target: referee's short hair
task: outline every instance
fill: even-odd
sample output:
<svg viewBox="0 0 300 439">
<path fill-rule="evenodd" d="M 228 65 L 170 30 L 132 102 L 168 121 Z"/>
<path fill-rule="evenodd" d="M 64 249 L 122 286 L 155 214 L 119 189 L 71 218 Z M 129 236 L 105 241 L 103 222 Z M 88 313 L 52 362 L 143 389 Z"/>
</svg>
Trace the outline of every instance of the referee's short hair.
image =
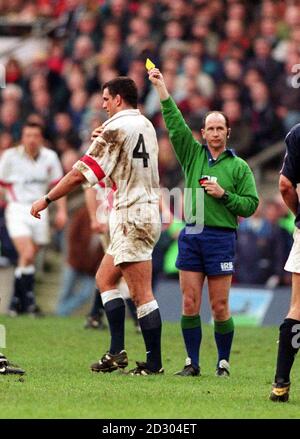
<svg viewBox="0 0 300 439">
<path fill-rule="evenodd" d="M 126 103 L 130 105 L 134 108 L 137 108 L 138 98 L 138 92 L 137 87 L 135 83 L 131 78 L 124 76 L 120 76 L 104 83 L 102 87 L 102 92 L 106 88 L 108 88 L 110 95 L 114 97 L 119 94 Z"/>
</svg>

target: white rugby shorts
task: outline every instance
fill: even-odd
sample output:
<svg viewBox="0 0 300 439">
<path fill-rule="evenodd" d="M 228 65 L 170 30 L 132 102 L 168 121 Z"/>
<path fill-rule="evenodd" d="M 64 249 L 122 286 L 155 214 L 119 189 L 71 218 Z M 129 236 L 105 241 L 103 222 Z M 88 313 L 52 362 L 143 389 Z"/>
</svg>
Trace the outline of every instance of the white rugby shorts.
<svg viewBox="0 0 300 439">
<path fill-rule="evenodd" d="M 5 215 L 6 225 L 10 238 L 27 237 L 31 237 L 34 243 L 41 245 L 48 244 L 50 239 L 49 222 L 48 210 L 41 211 L 41 219 L 37 219 L 30 214 L 31 204 L 25 204 L 14 202 L 8 204 L 5 210 Z"/>
<path fill-rule="evenodd" d="M 294 241 L 293 245 L 291 250 L 287 261 L 284 268 L 286 271 L 294 273 L 300 273 L 300 230 L 296 227 L 293 235 Z"/>
<path fill-rule="evenodd" d="M 110 244 L 106 252 L 113 256 L 115 266 L 125 262 L 137 262 L 151 260 L 153 249 L 160 236 L 161 224 L 158 204 L 148 204 L 144 204 L 134 205 L 128 209 L 112 210 L 110 216 L 109 222 L 110 230 Z"/>
</svg>

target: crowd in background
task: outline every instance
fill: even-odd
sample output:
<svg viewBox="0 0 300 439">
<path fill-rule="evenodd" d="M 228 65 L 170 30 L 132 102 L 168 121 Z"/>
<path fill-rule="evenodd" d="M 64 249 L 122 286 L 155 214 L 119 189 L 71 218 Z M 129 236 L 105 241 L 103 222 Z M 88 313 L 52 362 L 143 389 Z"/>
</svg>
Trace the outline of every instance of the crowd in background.
<svg viewBox="0 0 300 439">
<path fill-rule="evenodd" d="M 161 70 L 171 93 L 196 137 L 200 139 L 201 118 L 209 109 L 222 109 L 228 116 L 233 131 L 228 145 L 235 149 L 238 155 L 246 159 L 283 139 L 291 126 L 300 121 L 300 92 L 293 68 L 298 65 L 300 72 L 300 6 L 298 1 L 178 0 L 39 0 L 35 1 L 8 0 L 0 2 L 0 14 L 3 19 L 33 23 L 39 18 L 56 24 L 45 38 L 46 44 L 27 64 L 12 55 L 5 62 L 6 86 L 0 93 L 0 153 L 18 143 L 21 127 L 25 120 L 37 121 L 44 126 L 47 145 L 58 152 L 65 172 L 69 171 L 76 160 L 89 145 L 92 130 L 107 118 L 101 107 L 100 89 L 103 83 L 119 75 L 127 75 L 134 79 L 139 89 L 139 108 L 153 123 L 157 131 L 159 142 L 159 160 L 161 185 L 168 188 L 181 187 L 183 178 L 162 121 L 159 101 L 147 78 L 144 62 L 148 56 Z M 274 274 L 281 285 L 290 282 L 282 271 L 283 263 L 291 244 L 292 226 L 285 219 L 289 215 L 279 200 L 270 200 L 264 203 L 253 218 L 242 222 L 239 233 L 237 281 L 251 283 L 274 281 Z M 164 258 L 178 234 L 177 226 L 172 226 L 163 233 L 157 253 L 157 270 L 172 273 L 172 265 Z M 250 278 L 252 273 L 258 273 L 255 280 Z M 258 268 L 249 271 L 249 266 Z"/>
</svg>

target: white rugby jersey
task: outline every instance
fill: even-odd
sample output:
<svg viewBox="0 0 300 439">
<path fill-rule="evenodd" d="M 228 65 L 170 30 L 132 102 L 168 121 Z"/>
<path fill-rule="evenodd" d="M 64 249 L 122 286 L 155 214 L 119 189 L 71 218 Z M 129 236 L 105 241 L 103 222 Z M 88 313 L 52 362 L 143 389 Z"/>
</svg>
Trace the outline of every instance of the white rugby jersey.
<svg viewBox="0 0 300 439">
<path fill-rule="evenodd" d="M 31 204 L 38 199 L 45 195 L 49 186 L 55 185 L 63 176 L 62 168 L 57 154 L 52 150 L 42 146 L 36 159 L 32 159 L 25 151 L 24 146 L 20 146 L 11 148 L 5 151 L 0 158 L 0 185 L 6 189 L 6 198 L 8 202 L 18 202 L 26 204 Z"/>
<path fill-rule="evenodd" d="M 104 178 L 109 178 L 115 191 L 114 198 L 114 209 L 128 208 L 138 203 L 159 203 L 158 148 L 157 137 L 153 126 L 149 120 L 142 115 L 138 109 L 129 109 L 118 112 L 104 123 L 104 132 L 93 141 L 86 154 L 73 166 L 85 176 L 90 185 L 94 185 Z"/>
</svg>

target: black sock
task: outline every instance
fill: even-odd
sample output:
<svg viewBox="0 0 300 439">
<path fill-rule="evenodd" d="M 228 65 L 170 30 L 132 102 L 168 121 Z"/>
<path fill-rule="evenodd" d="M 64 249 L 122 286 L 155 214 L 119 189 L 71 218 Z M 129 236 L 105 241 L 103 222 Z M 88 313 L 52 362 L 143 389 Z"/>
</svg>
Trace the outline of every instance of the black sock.
<svg viewBox="0 0 300 439">
<path fill-rule="evenodd" d="M 21 277 L 23 276 L 17 276 L 15 273 L 14 282 L 14 289 L 11 301 L 10 308 L 10 309 L 14 311 L 21 312 L 23 311 L 23 304 L 24 300 L 23 297 L 25 294 L 22 289 L 22 281 Z"/>
<path fill-rule="evenodd" d="M 109 325 L 110 329 L 111 337 L 111 343 L 109 352 L 112 354 L 116 354 L 124 349 L 124 342 L 125 310 L 125 304 L 123 298 L 118 297 L 115 299 L 107 301 L 104 307 Z"/>
<path fill-rule="evenodd" d="M 125 299 L 127 307 L 128 307 L 130 314 L 133 320 L 136 325 L 138 324 L 137 313 L 136 307 L 134 303 L 131 298 L 126 298 L 128 299 Z"/>
<path fill-rule="evenodd" d="M 22 273 L 22 282 L 25 293 L 24 300 L 24 310 L 29 312 L 34 311 L 36 305 L 35 302 L 34 289 L 35 277 L 34 273 L 26 274 Z"/>
<path fill-rule="evenodd" d="M 160 313 L 158 308 L 143 317 L 139 318 L 139 322 L 144 340 L 146 348 L 147 358 L 147 368 L 152 371 L 158 371 L 162 367 L 161 352 L 161 335 L 162 325 Z"/>
<path fill-rule="evenodd" d="M 295 357 L 300 347 L 293 347 L 294 341 L 298 342 L 299 337 L 296 333 L 300 331 L 292 332 L 294 325 L 300 325 L 300 321 L 288 318 L 286 318 L 283 323 L 280 327 L 278 352 L 277 361 L 277 365 L 275 379 L 275 383 L 284 383 L 290 381 L 290 373 Z"/>
<path fill-rule="evenodd" d="M 90 317 L 93 317 L 97 319 L 101 316 L 102 316 L 104 307 L 102 301 L 101 295 L 98 289 L 96 289 L 95 292 L 94 299 L 91 310 L 89 314 Z"/>
</svg>

